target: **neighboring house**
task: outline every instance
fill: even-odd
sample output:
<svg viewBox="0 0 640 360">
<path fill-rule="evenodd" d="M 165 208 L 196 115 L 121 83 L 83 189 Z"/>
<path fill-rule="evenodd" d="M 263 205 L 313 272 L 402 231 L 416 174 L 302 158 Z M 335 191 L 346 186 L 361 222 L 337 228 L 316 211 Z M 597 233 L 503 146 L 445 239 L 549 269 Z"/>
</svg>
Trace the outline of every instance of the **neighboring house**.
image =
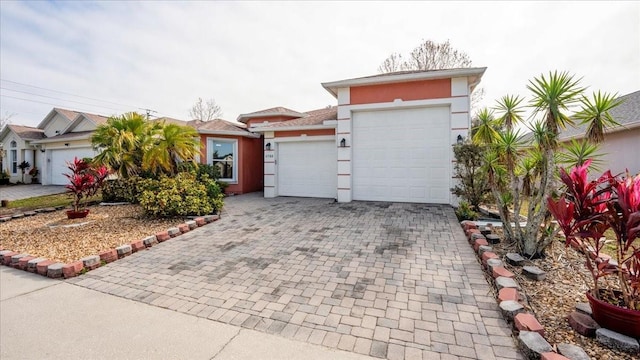
<svg viewBox="0 0 640 360">
<path fill-rule="evenodd" d="M 618 98 L 623 101 L 621 104 L 610 111 L 611 117 L 621 125 L 606 130 L 604 142 L 600 144 L 599 152 L 605 155 L 600 159 L 604 162 L 600 166 L 603 170 L 610 169 L 614 175 L 628 170 L 632 175 L 640 173 L 640 90 Z M 567 143 L 574 139 L 583 139 L 586 131 L 586 125 L 580 125 L 575 127 L 569 127 L 560 134 L 560 141 Z"/>
<path fill-rule="evenodd" d="M 33 143 L 35 141 L 44 138 L 44 133 L 42 129 L 18 125 L 9 124 L 4 127 L 0 133 L 0 171 L 6 171 L 9 173 L 11 182 L 15 182 L 22 181 L 22 172 L 18 167 L 24 160 L 30 164 L 30 168 L 25 170 L 24 182 L 31 183 L 31 176 L 27 174 L 31 168 L 35 166 L 41 169 L 41 164 L 37 155 L 37 149 Z"/>
<path fill-rule="evenodd" d="M 487 68 L 466 68 L 443 70 L 402 72 L 323 83 L 323 87 L 338 99 L 338 106 L 305 113 L 301 116 L 288 109 L 258 112 L 262 117 L 241 116 L 238 120 L 250 124 L 250 131 L 264 134 L 264 197 L 289 196 L 301 196 L 334 198 L 341 203 L 357 200 L 455 204 L 456 200 L 448 190 L 454 185 L 452 145 L 469 134 L 470 124 L 470 95 Z M 279 121 L 270 121 L 270 115 L 276 113 Z"/>
<path fill-rule="evenodd" d="M 0 134 L 0 141 L 5 154 L 2 161 L 4 169 L 9 170 L 12 183 L 21 179 L 20 171 L 16 174 L 14 170 L 14 164 L 25 160 L 40 170 L 39 178 L 43 185 L 65 185 L 68 181 L 63 174 L 68 172 L 65 162 L 72 161 L 74 157 L 82 158 L 95 156 L 96 152 L 92 149 L 90 137 L 97 126 L 106 122 L 107 117 L 99 115 L 72 111 L 55 107 L 40 123 L 36 128 L 14 125 L 7 126 Z M 29 182 L 31 177 L 25 176 L 25 182 Z"/>
<path fill-rule="evenodd" d="M 220 180 L 229 184 L 225 191 L 229 194 L 240 194 L 262 190 L 262 140 L 259 135 L 247 131 L 245 124 L 235 123 L 219 119 L 208 121 L 202 121 L 198 120 L 190 121 L 186 124 L 195 128 L 200 135 L 200 163 L 213 165 L 220 170 Z"/>
</svg>

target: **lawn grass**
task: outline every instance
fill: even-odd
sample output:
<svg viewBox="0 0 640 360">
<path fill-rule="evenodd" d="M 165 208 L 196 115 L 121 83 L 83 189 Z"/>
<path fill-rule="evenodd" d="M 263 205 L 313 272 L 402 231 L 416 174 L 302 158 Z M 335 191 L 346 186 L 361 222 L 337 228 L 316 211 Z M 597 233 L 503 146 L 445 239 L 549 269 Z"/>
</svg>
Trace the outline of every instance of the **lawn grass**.
<svg viewBox="0 0 640 360">
<path fill-rule="evenodd" d="M 47 195 L 34 197 L 30 198 L 10 201 L 7 207 L 0 209 L 0 213 L 10 213 L 16 210 L 25 211 L 33 210 L 43 208 L 62 206 L 71 206 L 73 202 L 73 199 L 71 195 L 66 193 L 61 194 Z M 94 201 L 101 201 L 101 194 L 96 194 L 96 195 L 88 199 L 89 202 Z"/>
</svg>

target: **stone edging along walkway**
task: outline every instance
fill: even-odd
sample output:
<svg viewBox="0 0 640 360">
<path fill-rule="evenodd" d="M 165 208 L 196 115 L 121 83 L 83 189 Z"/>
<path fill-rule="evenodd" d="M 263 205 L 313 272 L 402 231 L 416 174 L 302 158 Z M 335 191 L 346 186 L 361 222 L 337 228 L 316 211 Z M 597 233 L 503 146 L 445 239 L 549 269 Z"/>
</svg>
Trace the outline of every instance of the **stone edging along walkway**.
<svg viewBox="0 0 640 360">
<path fill-rule="evenodd" d="M 132 254 L 173 238 L 197 228 L 216 221 L 220 218 L 219 215 L 207 215 L 198 217 L 156 234 L 148 236 L 143 239 L 124 244 L 114 249 L 109 249 L 101 252 L 97 255 L 88 256 L 76 261 L 66 264 L 24 253 L 20 253 L 7 249 L 0 248 L 0 264 L 38 274 L 52 278 L 70 278 L 94 269 Z M 52 210 L 46 209 L 39 210 L 17 217 L 6 217 L 4 221 L 25 216 L 32 216 L 40 212 L 48 212 L 58 210 L 51 207 Z"/>
<path fill-rule="evenodd" d="M 530 359 L 555 360 L 582 359 L 589 359 L 587 353 L 579 346 L 566 343 L 558 344 L 556 353 L 553 347 L 544 339 L 545 331 L 534 315 L 525 311 L 526 298 L 519 294 L 520 287 L 514 279 L 515 275 L 504 267 L 503 263 L 495 253 L 490 245 L 500 242 L 500 237 L 492 233 L 491 227 L 478 227 L 473 221 L 462 221 L 461 225 L 470 243 L 481 260 L 482 265 L 491 277 L 498 292 L 498 300 L 500 309 L 507 323 L 511 324 L 513 332 L 517 337 L 518 345 L 525 356 Z M 640 350 L 638 340 L 601 328 L 591 319 L 591 309 L 587 303 L 576 305 L 576 311 L 568 316 L 568 320 L 571 327 L 583 336 L 596 337 L 601 344 L 625 352 L 633 354 Z M 506 253 L 505 258 L 510 265 L 517 267 L 522 267 L 522 275 L 536 281 L 544 280 L 546 272 L 534 266 L 523 266 L 527 260 L 516 253 Z"/>
</svg>

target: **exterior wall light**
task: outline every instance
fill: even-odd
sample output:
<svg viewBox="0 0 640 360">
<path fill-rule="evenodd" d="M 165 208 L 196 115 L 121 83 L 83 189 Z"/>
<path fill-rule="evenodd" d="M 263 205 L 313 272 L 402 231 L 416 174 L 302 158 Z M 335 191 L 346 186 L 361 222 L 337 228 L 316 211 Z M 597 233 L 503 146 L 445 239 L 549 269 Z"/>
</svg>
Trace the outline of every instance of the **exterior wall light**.
<svg viewBox="0 0 640 360">
<path fill-rule="evenodd" d="M 265 149 L 267 150 L 271 150 L 271 143 L 269 142 L 265 145 Z"/>
<path fill-rule="evenodd" d="M 342 148 L 346 147 L 346 139 L 344 138 L 342 138 L 340 142 L 340 147 L 342 147 Z"/>
<path fill-rule="evenodd" d="M 462 144 L 464 140 L 463 136 L 459 134 L 457 137 L 457 144 Z"/>
</svg>

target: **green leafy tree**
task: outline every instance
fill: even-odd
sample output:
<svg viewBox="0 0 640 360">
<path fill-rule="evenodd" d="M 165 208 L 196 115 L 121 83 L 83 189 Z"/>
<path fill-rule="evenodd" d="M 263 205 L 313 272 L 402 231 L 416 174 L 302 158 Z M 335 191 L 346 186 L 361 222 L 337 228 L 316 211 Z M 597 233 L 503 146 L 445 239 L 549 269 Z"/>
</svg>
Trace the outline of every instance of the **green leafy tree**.
<svg viewBox="0 0 640 360">
<path fill-rule="evenodd" d="M 488 182 L 486 174 L 481 168 L 483 163 L 484 147 L 470 142 L 466 142 L 461 144 L 456 144 L 453 148 L 456 161 L 454 165 L 454 175 L 458 181 L 456 185 L 451 190 L 453 194 L 459 197 L 469 206 L 475 211 L 480 211 L 479 205 L 484 202 L 489 192 Z"/>
</svg>

